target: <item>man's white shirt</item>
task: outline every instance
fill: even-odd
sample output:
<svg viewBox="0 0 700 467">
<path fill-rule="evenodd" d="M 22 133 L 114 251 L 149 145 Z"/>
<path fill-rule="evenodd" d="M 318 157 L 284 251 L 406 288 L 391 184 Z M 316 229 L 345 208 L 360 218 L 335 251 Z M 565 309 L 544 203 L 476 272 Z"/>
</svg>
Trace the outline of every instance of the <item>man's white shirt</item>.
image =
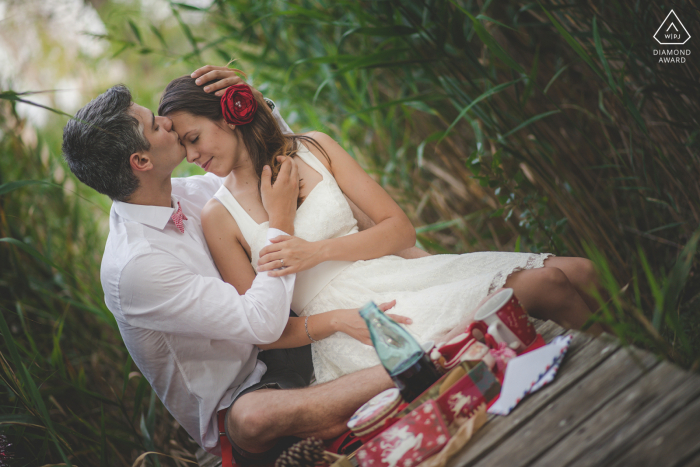
<svg viewBox="0 0 700 467">
<path fill-rule="evenodd" d="M 229 406 L 238 393 L 260 380 L 266 369 L 264 364 L 257 359 L 258 345 L 275 341 L 285 327 L 289 313 L 295 278 L 294 274 L 278 278 L 270 277 L 265 273 L 257 275 L 250 290 L 241 297 L 234 287 L 223 281 L 212 259 L 201 228 L 200 211 L 222 184 L 222 179 L 210 174 L 172 180 L 172 208 L 136 205 L 114 201 L 110 214 L 110 230 L 102 262 L 101 277 L 107 305 L 114 315 L 128 351 L 165 406 L 198 444 L 210 452 L 219 455 L 217 411 Z M 179 203 L 187 219 L 184 223 L 185 231 L 181 233 L 170 218 Z M 275 229 L 268 229 L 268 240 L 285 233 Z"/>
</svg>

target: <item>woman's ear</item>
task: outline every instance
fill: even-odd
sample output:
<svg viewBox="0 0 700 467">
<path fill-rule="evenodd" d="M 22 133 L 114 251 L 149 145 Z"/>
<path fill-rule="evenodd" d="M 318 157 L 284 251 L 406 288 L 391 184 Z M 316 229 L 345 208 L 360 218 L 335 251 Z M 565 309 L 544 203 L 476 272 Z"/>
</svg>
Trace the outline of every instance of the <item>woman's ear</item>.
<svg viewBox="0 0 700 467">
<path fill-rule="evenodd" d="M 227 124 L 228 126 L 232 131 L 236 129 L 236 125 L 228 123 Z"/>
</svg>

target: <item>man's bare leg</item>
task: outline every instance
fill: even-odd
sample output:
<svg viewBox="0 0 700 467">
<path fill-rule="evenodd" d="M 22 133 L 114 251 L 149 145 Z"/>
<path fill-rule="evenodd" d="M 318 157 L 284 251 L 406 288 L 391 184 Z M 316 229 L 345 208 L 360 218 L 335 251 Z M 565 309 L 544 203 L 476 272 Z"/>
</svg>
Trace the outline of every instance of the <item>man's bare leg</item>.
<svg viewBox="0 0 700 467">
<path fill-rule="evenodd" d="M 244 450 L 254 453 L 264 452 L 273 448 L 279 439 L 288 436 L 296 436 L 302 438 L 313 436 L 323 439 L 328 439 L 338 436 L 347 430 L 346 424 L 351 415 L 362 405 L 378 393 L 395 386 L 383 367 L 378 366 L 350 374 L 330 382 L 307 388 L 287 390 L 263 389 L 241 396 L 229 411 L 227 420 L 228 432 L 234 442 Z"/>
</svg>

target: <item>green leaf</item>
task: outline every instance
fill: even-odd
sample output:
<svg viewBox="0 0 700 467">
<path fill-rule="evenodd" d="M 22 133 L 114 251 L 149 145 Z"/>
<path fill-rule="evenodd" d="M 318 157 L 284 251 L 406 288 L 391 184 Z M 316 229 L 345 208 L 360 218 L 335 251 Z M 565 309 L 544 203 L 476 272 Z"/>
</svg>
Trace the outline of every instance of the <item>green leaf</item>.
<svg viewBox="0 0 700 467">
<path fill-rule="evenodd" d="M 454 127 L 474 105 L 486 98 L 499 92 L 507 88 L 520 81 L 521 79 L 516 80 L 512 81 L 495 86 L 480 95 L 469 104 L 463 108 L 455 119 L 445 131 L 442 136 L 438 142 L 438 144 L 445 138 Z"/>
<path fill-rule="evenodd" d="M 623 93 L 623 101 L 639 126 L 645 134 L 648 132 L 645 122 L 636 106 L 630 97 L 627 91 L 627 86 L 621 86 Z"/>
<path fill-rule="evenodd" d="M 177 6 L 179 8 L 186 10 L 200 12 L 207 12 L 209 8 L 202 8 L 192 5 L 186 3 L 176 2 L 171 2 L 171 5 Z"/>
<path fill-rule="evenodd" d="M 550 80 L 544 89 L 543 94 L 546 94 L 549 88 L 559 76 L 560 74 L 568 68 L 568 65 L 561 67 L 554 75 Z"/>
<path fill-rule="evenodd" d="M 305 19 L 314 19 L 319 21 L 323 23 L 327 22 L 331 22 L 336 21 L 334 17 L 330 15 L 325 13 L 320 9 L 313 9 L 305 8 L 289 4 L 286 5 L 290 8 L 288 10 L 278 11 L 274 12 L 273 16 L 292 16 L 297 15 Z"/>
<path fill-rule="evenodd" d="M 106 439 L 105 420 L 104 407 L 105 406 L 101 405 L 100 418 L 100 467 L 107 467 L 108 465 L 107 458 Z"/>
<path fill-rule="evenodd" d="M 535 84 L 538 71 L 538 65 L 540 48 L 538 44 L 536 49 L 532 67 L 530 75 L 528 77 L 528 81 L 522 96 L 521 105 L 524 108 L 529 98 L 532 93 Z"/>
<path fill-rule="evenodd" d="M 50 266 L 55 268 L 63 273 L 66 272 L 62 268 L 51 261 L 33 247 L 25 243 L 13 238 L 0 238 L 0 242 L 8 243 L 14 245 L 18 247 L 36 259 L 41 261 Z"/>
<path fill-rule="evenodd" d="M 40 91 L 28 93 L 17 93 L 13 91 L 5 91 L 0 93 L 0 99 L 3 99 L 23 103 L 48 110 L 54 113 L 72 118 L 73 116 L 60 110 L 56 109 L 21 98 L 22 95 L 35 94 L 46 92 L 56 92 L 54 91 Z"/>
<path fill-rule="evenodd" d="M 676 310 L 681 293 L 689 277 L 700 238 L 700 229 L 697 229 L 683 249 L 672 269 L 667 279 L 662 293 L 663 297 L 663 305 L 660 309 L 656 310 L 653 320 L 653 324 L 658 330 L 665 313 L 670 313 Z M 683 329 L 674 329 L 673 331 L 679 334 L 685 335 Z"/>
<path fill-rule="evenodd" d="M 0 425 L 4 424 L 9 425 L 16 424 L 41 426 L 41 421 L 35 417 L 32 416 L 26 413 L 20 413 L 18 414 L 0 415 Z"/>
<path fill-rule="evenodd" d="M 514 252 L 520 252 L 521 250 L 521 237 L 519 234 L 518 237 L 517 236 L 516 241 L 514 247 Z"/>
<path fill-rule="evenodd" d="M 425 147 L 427 143 L 434 141 L 440 137 L 443 133 L 438 131 L 433 133 L 426 138 L 421 142 L 417 148 L 417 163 L 418 167 L 423 167 L 424 153 Z"/>
<path fill-rule="evenodd" d="M 559 110 L 555 110 L 553 111 L 545 112 L 541 114 L 534 116 L 522 123 L 499 138 L 499 141 L 502 141 L 509 136 L 534 122 L 551 115 L 556 114 L 562 112 Z"/>
<path fill-rule="evenodd" d="M 142 37 L 140 31 L 136 25 L 133 21 L 129 19 L 128 23 L 137 40 L 140 45 L 143 45 L 143 42 Z"/>
<path fill-rule="evenodd" d="M 380 105 L 362 109 L 345 115 L 348 117 L 385 108 L 407 103 L 414 102 L 423 102 L 441 99 L 445 96 L 437 93 L 433 93 L 431 94 L 427 94 L 399 99 L 387 102 Z"/>
<path fill-rule="evenodd" d="M 459 5 L 457 4 L 455 0 L 450 0 L 450 2 L 472 20 L 473 26 L 475 31 L 481 40 L 492 53 L 512 69 L 520 73 L 525 74 L 525 70 L 503 50 L 493 37 L 485 28 L 480 21 Z"/>
<path fill-rule="evenodd" d="M 613 78 L 609 64 L 606 58 L 602 47 L 602 43 L 598 29 L 597 24 L 597 17 L 594 17 L 592 27 L 593 25 L 593 35 L 597 53 L 600 60 L 603 65 L 605 71 L 608 79 L 608 83 L 611 89 L 615 92 L 616 90 L 615 82 Z"/>
<path fill-rule="evenodd" d="M 177 21 L 179 25 L 193 49 L 193 53 L 196 57 L 200 58 L 200 51 L 195 38 L 191 30 L 187 24 L 182 20 L 181 16 L 178 11 L 175 7 L 171 7 L 171 10 Z"/>
<path fill-rule="evenodd" d="M 145 391 L 149 386 L 146 378 L 142 376 L 137 387 L 134 398 L 134 412 L 132 416 L 132 423 L 136 420 L 139 414 L 141 414 L 141 404 Z"/>
<path fill-rule="evenodd" d="M 660 325 L 663 312 L 663 302 L 664 302 L 662 289 L 655 278 L 650 266 L 642 249 L 638 246 L 638 252 L 640 261 L 655 302 L 654 318 L 652 324 L 658 332 Z M 658 314 L 658 320 L 656 319 Z"/>
<path fill-rule="evenodd" d="M 542 7 L 544 12 L 558 31 L 563 36 L 566 41 L 574 50 L 590 67 L 601 79 L 604 79 L 600 72 L 599 68 L 595 64 L 584 48 L 578 42 L 547 10 L 543 5 Z"/>
<path fill-rule="evenodd" d="M 164 38 L 160 32 L 155 26 L 151 24 L 150 28 L 152 32 L 157 38 L 161 44 L 163 50 L 167 50 L 167 44 Z"/>
<path fill-rule="evenodd" d="M 15 368 L 19 368 L 22 362 L 13 336 L 10 331 L 4 316 L 7 311 L 3 306 L 0 310 L 0 332 L 3 336 L 3 340 L 9 351 L 11 360 Z M 20 372 L 19 376 L 23 380 L 24 374 Z M 22 381 L 25 387 L 28 383 L 27 381 Z"/>
<path fill-rule="evenodd" d="M 22 180 L 18 181 L 10 182 L 0 185 L 0 196 L 15 190 L 22 187 L 33 185 L 45 185 L 52 186 L 61 188 L 60 186 L 52 183 L 40 180 Z"/>
<path fill-rule="evenodd" d="M 43 422 L 61 457 L 67 466 L 71 466 L 71 464 L 63 450 L 58 436 L 53 426 L 52 420 L 36 385 L 24 363 L 20 363 L 19 371 L 24 373 L 26 382 L 35 407 L 41 416 Z M 4 319 L 1 319 L 2 323 L 4 323 Z M 3 328 L 3 334 L 5 331 Z M 6 328 L 6 323 L 4 327 Z"/>
<path fill-rule="evenodd" d="M 511 30 L 516 31 L 518 31 L 517 30 L 498 21 L 485 15 L 481 14 L 480 14 L 475 18 L 478 20 L 485 20 L 494 23 Z"/>
<path fill-rule="evenodd" d="M 395 37 L 410 35 L 417 32 L 415 28 L 401 25 L 394 25 L 396 26 L 376 27 L 360 27 L 350 30 L 354 33 L 370 36 Z"/>
<path fill-rule="evenodd" d="M 483 210 L 476 211 L 465 216 L 459 217 L 455 219 L 435 223 L 424 226 L 418 227 L 415 229 L 417 234 L 422 234 L 428 232 L 437 231 L 445 229 L 471 220 L 479 217 L 483 213 L 487 211 L 487 209 L 481 209 Z"/>
<path fill-rule="evenodd" d="M 123 398 L 127 388 L 129 380 L 129 375 L 131 371 L 132 365 L 132 359 L 130 353 L 127 357 L 127 361 L 125 363 L 122 374 L 123 374 L 123 386 L 122 395 L 121 397 Z"/>
</svg>

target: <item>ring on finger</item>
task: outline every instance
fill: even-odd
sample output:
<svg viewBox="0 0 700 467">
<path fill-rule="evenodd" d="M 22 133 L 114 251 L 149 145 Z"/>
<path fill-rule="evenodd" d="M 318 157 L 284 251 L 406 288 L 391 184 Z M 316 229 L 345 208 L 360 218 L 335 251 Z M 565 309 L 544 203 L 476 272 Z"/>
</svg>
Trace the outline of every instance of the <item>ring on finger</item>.
<svg viewBox="0 0 700 467">
<path fill-rule="evenodd" d="M 281 259 L 280 258 L 281 266 L 284 267 L 284 261 L 285 260 Z"/>
</svg>

